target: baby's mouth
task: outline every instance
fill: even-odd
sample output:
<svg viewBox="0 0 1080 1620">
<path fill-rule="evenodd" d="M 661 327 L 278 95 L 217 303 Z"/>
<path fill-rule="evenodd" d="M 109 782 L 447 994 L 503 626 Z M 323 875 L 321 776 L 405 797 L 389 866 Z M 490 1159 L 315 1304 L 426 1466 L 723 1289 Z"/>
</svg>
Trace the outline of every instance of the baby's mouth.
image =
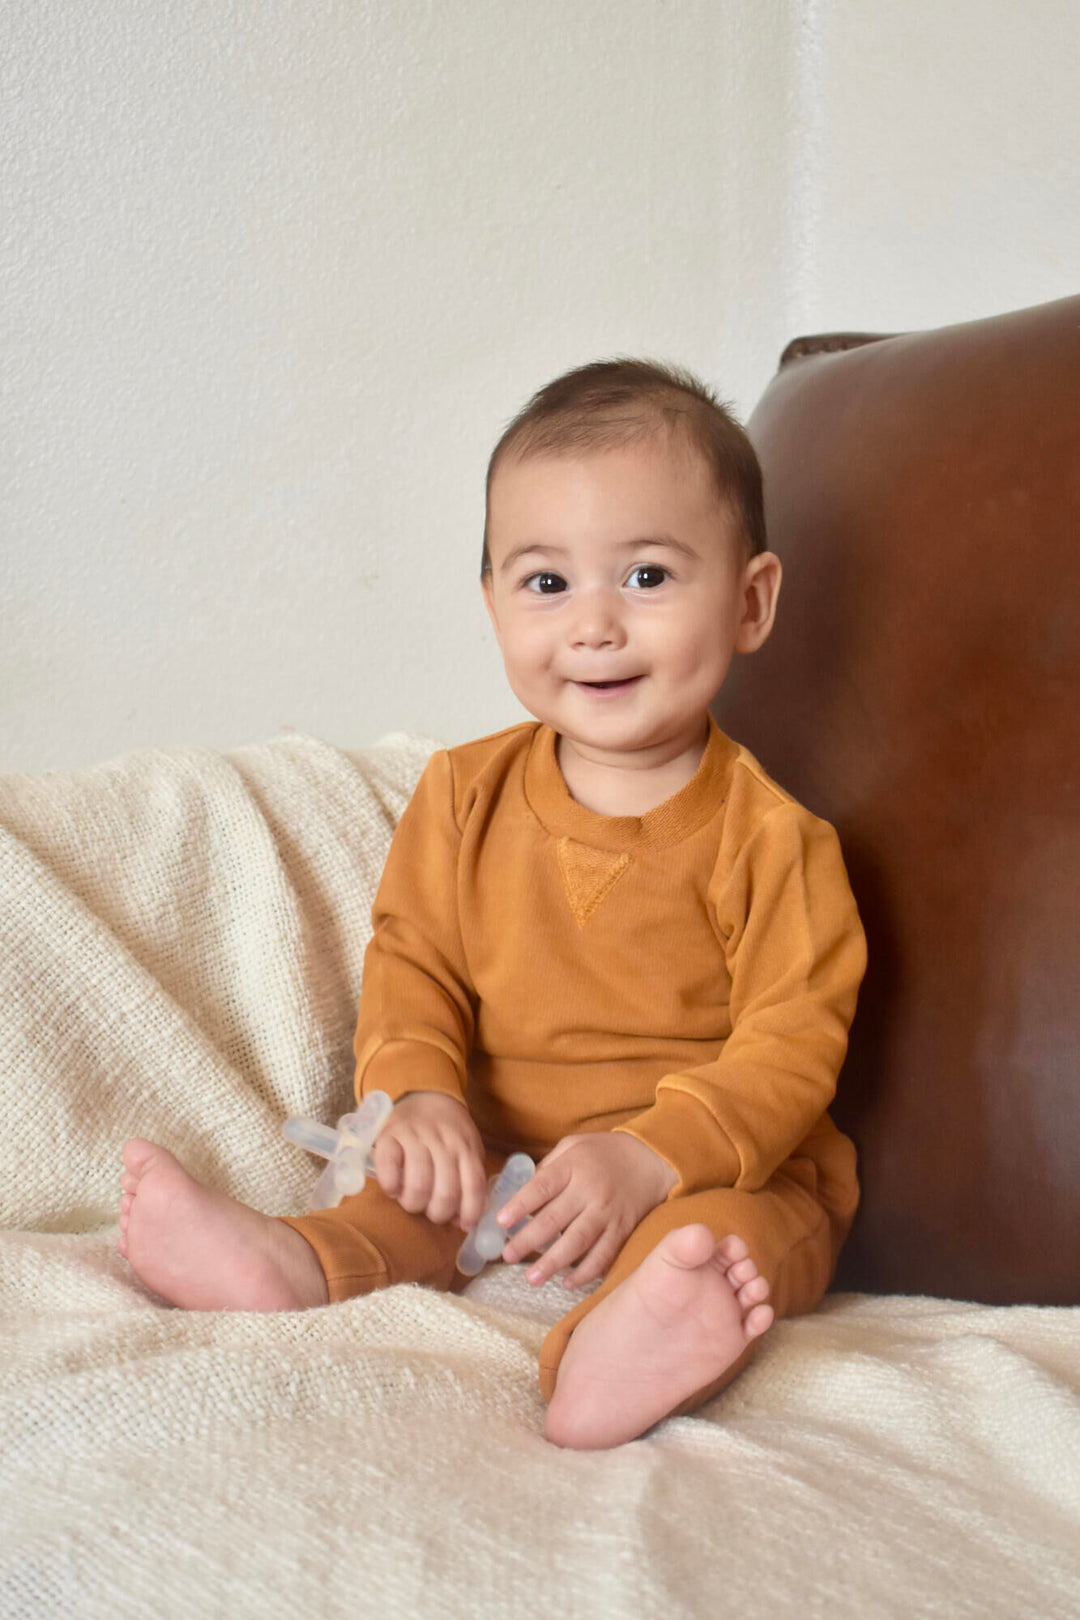
<svg viewBox="0 0 1080 1620">
<path fill-rule="evenodd" d="M 575 683 L 590 690 L 603 691 L 615 690 L 628 688 L 635 684 L 641 677 L 637 675 L 616 680 L 600 681 L 580 681 Z"/>
</svg>

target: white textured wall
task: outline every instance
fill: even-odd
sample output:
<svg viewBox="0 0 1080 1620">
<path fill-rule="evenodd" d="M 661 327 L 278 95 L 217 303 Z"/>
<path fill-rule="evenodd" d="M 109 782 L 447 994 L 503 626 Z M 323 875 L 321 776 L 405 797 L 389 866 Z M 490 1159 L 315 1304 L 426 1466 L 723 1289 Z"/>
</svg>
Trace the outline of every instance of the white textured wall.
<svg viewBox="0 0 1080 1620">
<path fill-rule="evenodd" d="M 1080 292 L 1080 6 L 1072 0 L 813 0 L 801 6 L 804 136 L 798 145 L 797 175 L 803 225 L 795 301 L 809 329 L 906 330 L 978 318 Z"/>
<path fill-rule="evenodd" d="M 788 335 L 834 325 L 891 329 L 965 318 L 1075 291 L 1080 229 L 1075 183 L 1077 22 L 1071 0 L 894 5 L 822 0 L 267 0 L 7 0 L 0 13 L 4 129 L 0 141 L 0 386 L 4 415 L 0 485 L 0 768 L 69 767 L 137 746 L 197 741 L 227 747 L 291 724 L 350 746 L 403 726 L 454 741 L 516 719 L 475 587 L 484 463 L 493 438 L 529 391 L 565 366 L 605 353 L 649 352 L 689 362 L 748 411 Z"/>
</svg>

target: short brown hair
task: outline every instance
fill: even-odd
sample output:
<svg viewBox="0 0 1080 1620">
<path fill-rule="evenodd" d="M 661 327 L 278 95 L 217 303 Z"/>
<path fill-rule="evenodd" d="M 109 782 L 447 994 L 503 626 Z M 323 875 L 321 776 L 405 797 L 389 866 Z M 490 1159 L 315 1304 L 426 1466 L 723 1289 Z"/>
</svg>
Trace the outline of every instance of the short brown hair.
<svg viewBox="0 0 1080 1620">
<path fill-rule="evenodd" d="M 685 369 L 647 360 L 620 358 L 593 362 L 567 372 L 539 390 L 509 424 L 496 445 L 489 462 L 486 485 L 486 510 L 495 472 L 507 455 L 528 456 L 615 448 L 663 429 L 683 435 L 708 463 L 720 496 L 730 502 L 741 522 L 751 556 L 766 549 L 761 469 L 756 453 L 742 426 L 706 385 Z M 486 577 L 491 570 L 486 517 L 481 577 Z"/>
</svg>

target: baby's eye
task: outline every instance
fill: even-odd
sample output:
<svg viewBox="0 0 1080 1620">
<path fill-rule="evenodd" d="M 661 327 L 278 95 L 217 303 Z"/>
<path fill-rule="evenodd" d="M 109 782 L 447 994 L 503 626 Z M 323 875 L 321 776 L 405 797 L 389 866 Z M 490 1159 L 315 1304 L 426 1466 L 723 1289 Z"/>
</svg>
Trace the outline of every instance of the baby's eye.
<svg viewBox="0 0 1080 1620">
<path fill-rule="evenodd" d="M 626 583 L 636 589 L 650 589 L 659 586 L 669 577 L 668 570 L 658 565 L 639 565 L 630 572 Z"/>
<path fill-rule="evenodd" d="M 539 594 L 553 594 L 563 591 L 567 588 L 565 579 L 557 573 L 545 571 L 531 575 L 524 582 L 525 587 L 529 590 Z"/>
</svg>

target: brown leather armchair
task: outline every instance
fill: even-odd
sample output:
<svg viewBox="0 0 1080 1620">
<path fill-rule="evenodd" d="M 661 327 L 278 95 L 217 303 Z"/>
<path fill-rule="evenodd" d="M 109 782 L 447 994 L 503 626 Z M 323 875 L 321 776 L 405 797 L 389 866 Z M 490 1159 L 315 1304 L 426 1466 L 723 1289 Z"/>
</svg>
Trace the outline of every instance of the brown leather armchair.
<svg viewBox="0 0 1080 1620">
<path fill-rule="evenodd" d="M 786 568 L 777 626 L 765 649 L 733 670 L 716 715 L 794 795 L 838 826 L 868 934 L 870 962 L 834 1115 L 859 1146 L 864 1200 L 838 1278 L 839 1287 L 960 1297 L 990 1302 L 1080 1303 L 1080 296 L 1001 317 L 913 335 L 803 338 L 789 346 L 749 425 L 764 467 L 769 534 Z"/>
</svg>

